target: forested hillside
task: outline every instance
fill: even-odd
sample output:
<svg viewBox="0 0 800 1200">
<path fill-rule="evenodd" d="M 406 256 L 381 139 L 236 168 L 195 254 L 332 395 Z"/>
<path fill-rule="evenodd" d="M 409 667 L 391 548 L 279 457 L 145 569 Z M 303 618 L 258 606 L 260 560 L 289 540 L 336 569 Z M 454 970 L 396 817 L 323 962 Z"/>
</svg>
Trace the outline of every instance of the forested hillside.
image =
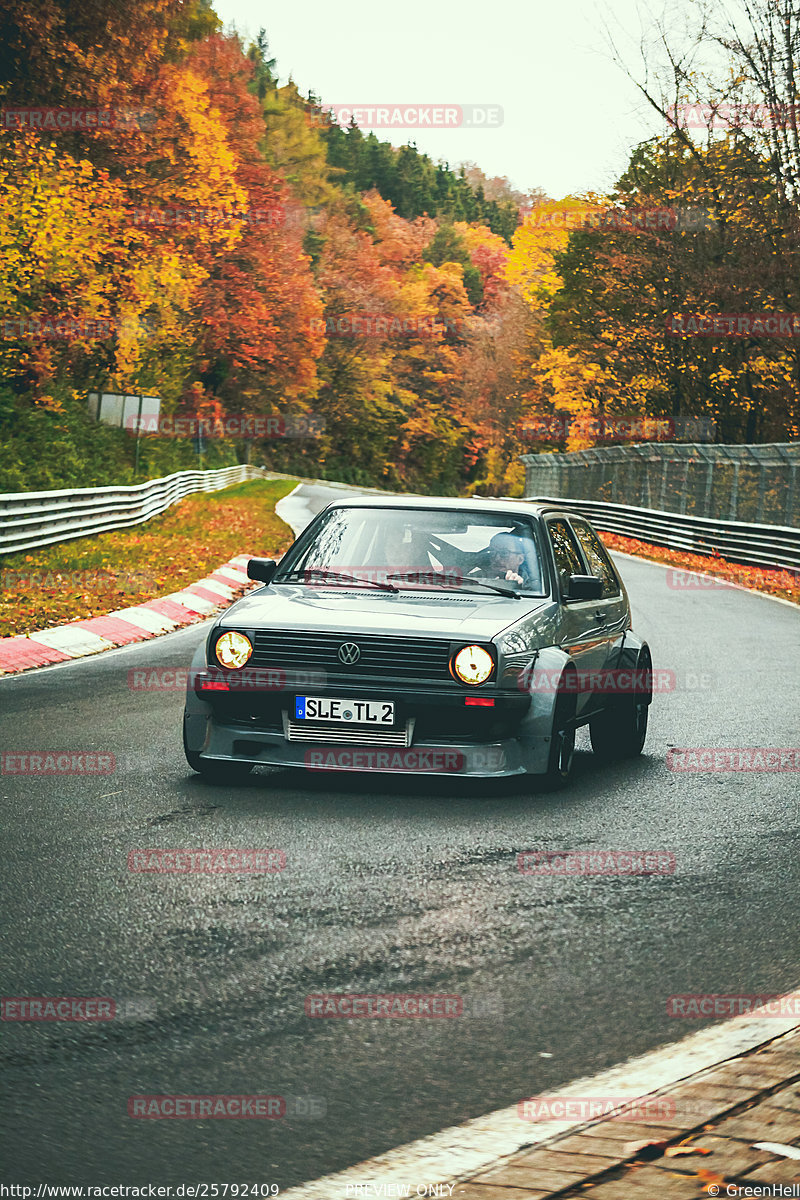
<svg viewBox="0 0 800 1200">
<path fill-rule="evenodd" d="M 0 340 L 0 488 L 7 490 L 131 479 L 133 437 L 92 425 L 85 411 L 89 391 L 159 395 L 166 415 L 313 415 L 322 431 L 317 437 L 194 442 L 146 434 L 140 441 L 140 476 L 202 463 L 211 466 L 242 459 L 358 483 L 453 493 L 478 487 L 506 493 L 520 484 L 519 452 L 554 445 L 537 437 L 532 417 L 566 415 L 560 447 L 592 445 L 598 413 L 701 414 L 715 419 L 718 440 L 780 440 L 797 435 L 800 370 L 796 337 L 696 338 L 668 330 L 674 313 L 800 311 L 797 206 L 784 167 L 750 128 L 735 128 L 700 145 L 679 126 L 637 149 L 614 194 L 552 200 L 539 191 L 519 193 L 505 180 L 487 180 L 475 163 L 450 167 L 417 151 L 335 123 L 316 100 L 281 80 L 264 34 L 252 45 L 224 32 L 208 0 L 146 0 L 124 7 L 97 0 L 22 0 L 0 16 L 2 129 L 0 133 L 0 278 L 3 336 Z M 597 213 L 671 212 L 665 222 L 601 221 Z"/>
</svg>

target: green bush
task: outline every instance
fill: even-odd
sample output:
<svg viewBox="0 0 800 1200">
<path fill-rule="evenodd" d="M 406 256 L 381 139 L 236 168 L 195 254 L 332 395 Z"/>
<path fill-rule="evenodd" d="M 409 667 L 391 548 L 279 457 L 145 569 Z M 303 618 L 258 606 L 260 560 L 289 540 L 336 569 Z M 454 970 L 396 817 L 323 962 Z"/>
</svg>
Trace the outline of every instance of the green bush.
<svg viewBox="0 0 800 1200">
<path fill-rule="evenodd" d="M 0 492 L 17 492 L 130 484 L 188 469 L 210 469 L 237 464 L 235 449 L 230 442 L 208 440 L 200 463 L 193 443 L 189 440 L 147 436 L 141 437 L 139 471 L 135 474 L 136 439 L 133 434 L 94 421 L 87 412 L 85 401 L 71 397 L 56 397 L 61 409 L 34 407 L 29 400 L 17 396 L 5 389 L 0 389 Z"/>
</svg>

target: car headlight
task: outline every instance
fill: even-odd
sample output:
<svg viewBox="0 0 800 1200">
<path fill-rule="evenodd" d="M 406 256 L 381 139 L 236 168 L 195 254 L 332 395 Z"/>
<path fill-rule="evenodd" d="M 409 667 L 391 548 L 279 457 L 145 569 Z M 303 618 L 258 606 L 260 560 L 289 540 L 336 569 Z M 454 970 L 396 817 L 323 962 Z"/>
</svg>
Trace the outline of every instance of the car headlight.
<svg viewBox="0 0 800 1200">
<path fill-rule="evenodd" d="M 457 677 L 466 684 L 478 685 L 486 681 L 494 670 L 494 662 L 492 657 L 484 648 L 474 645 L 464 647 L 458 651 L 453 660 L 453 669 Z"/>
<path fill-rule="evenodd" d="M 244 634 L 232 631 L 227 631 L 216 641 L 215 652 L 218 661 L 224 667 L 232 669 L 242 667 L 249 659 L 253 651 L 252 643 Z"/>
</svg>

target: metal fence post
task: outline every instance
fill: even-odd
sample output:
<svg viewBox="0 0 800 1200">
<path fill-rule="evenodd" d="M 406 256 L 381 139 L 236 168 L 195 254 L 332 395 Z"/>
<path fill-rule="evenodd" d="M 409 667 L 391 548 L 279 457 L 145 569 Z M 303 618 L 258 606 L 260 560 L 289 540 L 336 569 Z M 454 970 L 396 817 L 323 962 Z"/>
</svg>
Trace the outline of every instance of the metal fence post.
<svg viewBox="0 0 800 1200">
<path fill-rule="evenodd" d="M 714 464 L 713 460 L 709 458 L 707 464 L 707 470 L 706 485 L 704 505 L 704 514 L 707 518 L 711 516 L 711 510 L 714 470 Z"/>
<path fill-rule="evenodd" d="M 669 460 L 668 456 L 665 454 L 662 465 L 661 491 L 660 496 L 660 502 L 659 506 L 661 510 L 666 510 L 667 473 L 668 472 Z"/>
<path fill-rule="evenodd" d="M 690 459 L 687 457 L 684 462 L 684 467 L 682 485 L 682 491 L 680 505 L 680 511 L 682 515 L 686 513 L 689 469 L 690 465 Z"/>
<path fill-rule="evenodd" d="M 756 520 L 758 522 L 762 522 L 764 518 L 764 509 L 766 489 L 766 474 L 767 468 L 765 462 L 761 461 L 760 466 L 758 497 Z"/>
<path fill-rule="evenodd" d="M 733 465 L 733 476 L 731 490 L 729 519 L 735 520 L 738 506 L 738 495 L 739 473 L 740 464 L 737 460 Z"/>
</svg>

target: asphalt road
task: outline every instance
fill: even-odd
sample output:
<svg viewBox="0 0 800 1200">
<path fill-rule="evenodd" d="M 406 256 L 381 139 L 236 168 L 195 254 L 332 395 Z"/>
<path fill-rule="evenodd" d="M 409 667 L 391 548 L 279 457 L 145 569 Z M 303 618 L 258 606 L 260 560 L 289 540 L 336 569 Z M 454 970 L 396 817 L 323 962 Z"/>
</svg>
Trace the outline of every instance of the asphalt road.
<svg viewBox="0 0 800 1200">
<path fill-rule="evenodd" d="M 671 591 L 660 567 L 622 559 L 637 631 L 650 639 L 655 665 L 676 670 L 678 688 L 655 699 L 645 756 L 632 764 L 598 767 L 582 734 L 572 783 L 558 796 L 532 795 L 522 783 L 472 784 L 259 771 L 243 787 L 210 786 L 186 768 L 180 742 L 182 692 L 131 690 L 129 670 L 186 666 L 207 625 L 71 664 L 0 680 L 0 744 L 5 752 L 94 751 L 116 755 L 117 771 L 105 777 L 2 777 L 3 996 L 110 996 L 127 1005 L 126 1018 L 107 1023 L 3 1023 L 1 1027 L 3 1182 L 93 1184 L 248 1181 L 289 1186 L 679 1039 L 699 1026 L 665 1015 L 670 993 L 785 992 L 800 982 L 797 774 L 676 774 L 664 762 L 669 746 L 799 746 L 800 632 L 797 610 L 739 590 Z M 458 993 L 482 1016 L 427 1021 L 311 1020 L 303 1014 L 306 993 L 325 991 Z M 557 879 L 520 876 L 515 865 L 519 850 L 591 848 L 671 850 L 678 864 L 673 876 Z M 145 875 L 126 870 L 130 849 L 200 847 L 275 847 L 286 852 L 286 870 L 269 876 Z M 283 1094 L 291 1114 L 281 1120 L 147 1121 L 127 1117 L 129 1095 L 174 1094 Z M 312 511 L 324 491 L 299 493 Z"/>
</svg>

